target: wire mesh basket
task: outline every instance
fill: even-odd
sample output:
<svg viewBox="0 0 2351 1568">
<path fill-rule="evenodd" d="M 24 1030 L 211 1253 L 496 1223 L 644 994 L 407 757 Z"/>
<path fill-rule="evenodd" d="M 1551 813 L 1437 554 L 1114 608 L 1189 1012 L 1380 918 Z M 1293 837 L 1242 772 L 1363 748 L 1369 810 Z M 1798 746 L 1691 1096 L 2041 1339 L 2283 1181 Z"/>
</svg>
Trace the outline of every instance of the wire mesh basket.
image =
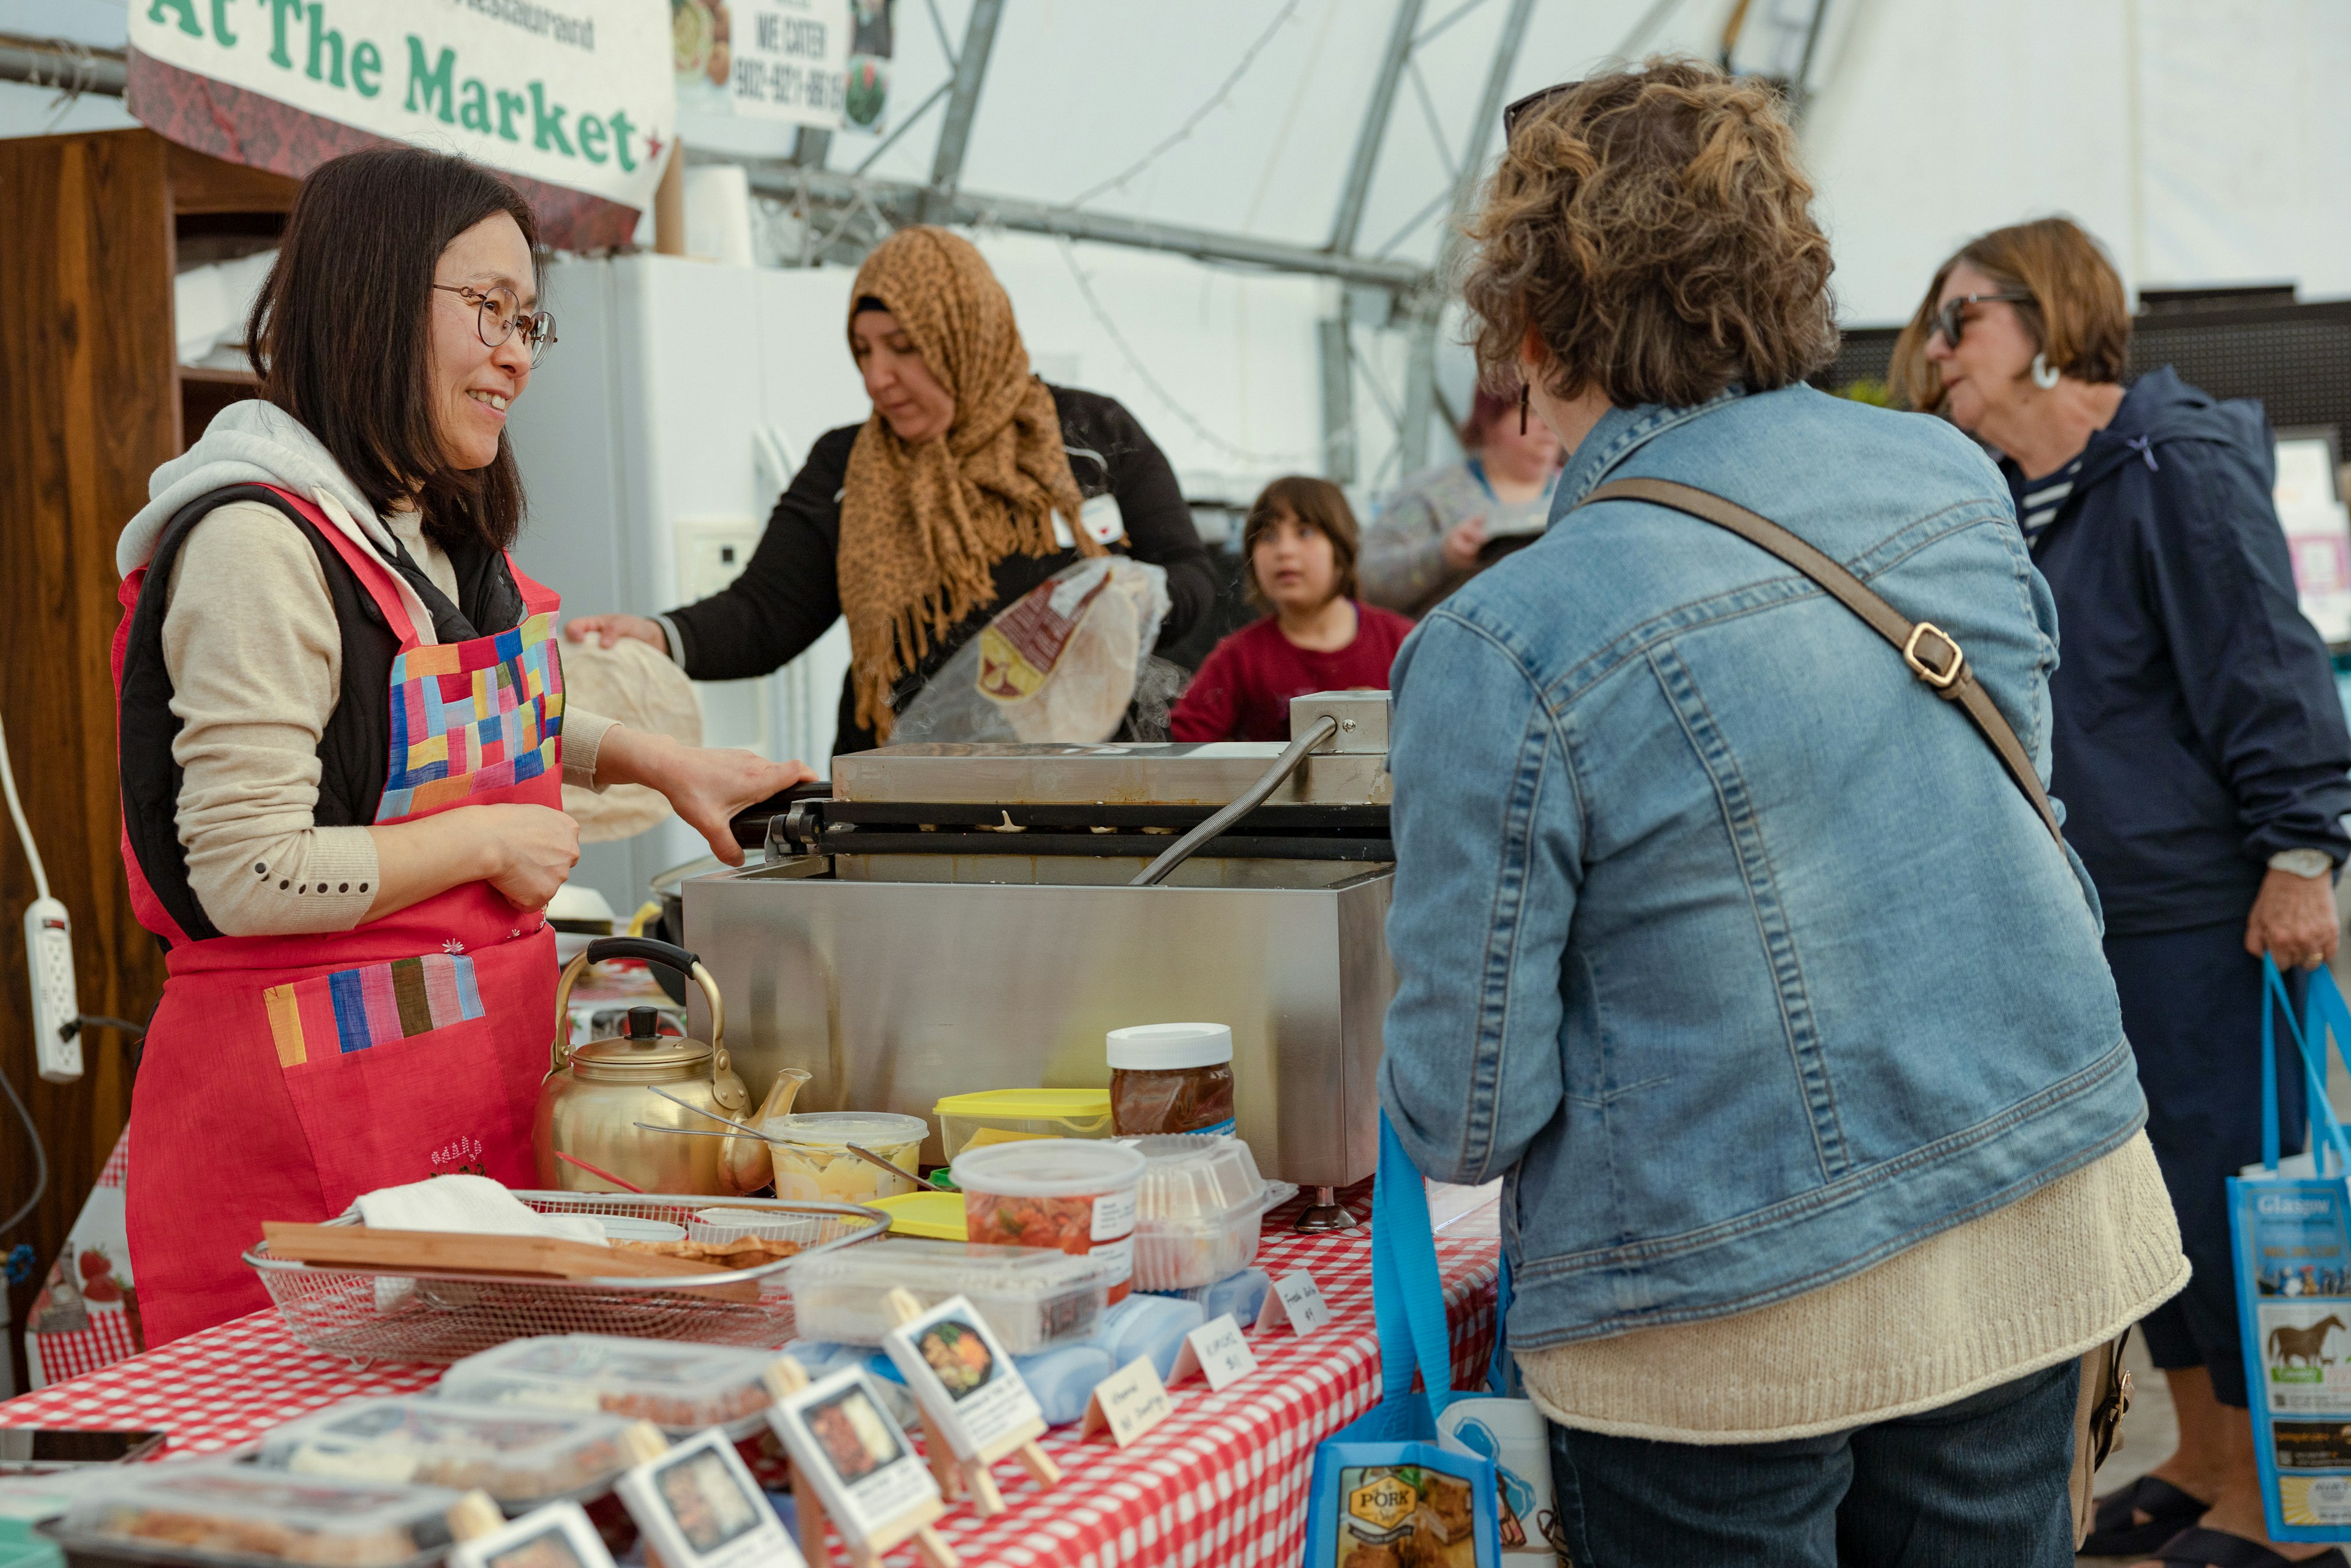
<svg viewBox="0 0 2351 1568">
<path fill-rule="evenodd" d="M 793 1337 L 793 1312 L 782 1273 L 789 1258 L 742 1270 L 667 1278 L 562 1278 L 323 1267 L 271 1258 L 266 1241 L 244 1254 L 244 1262 L 255 1269 L 298 1343 L 361 1364 L 379 1359 L 448 1364 L 516 1338 L 577 1332 L 776 1348 Z M 625 1217 L 687 1227 L 697 1210 L 716 1205 L 772 1212 L 790 1221 L 780 1239 L 799 1241 L 801 1256 L 852 1245 L 886 1232 L 890 1218 L 878 1210 L 845 1204 L 685 1195 L 517 1191 L 514 1196 L 539 1213 Z M 757 1300 L 719 1300 L 709 1288 L 756 1282 Z M 329 1224 L 357 1223 L 348 1215 Z"/>
</svg>

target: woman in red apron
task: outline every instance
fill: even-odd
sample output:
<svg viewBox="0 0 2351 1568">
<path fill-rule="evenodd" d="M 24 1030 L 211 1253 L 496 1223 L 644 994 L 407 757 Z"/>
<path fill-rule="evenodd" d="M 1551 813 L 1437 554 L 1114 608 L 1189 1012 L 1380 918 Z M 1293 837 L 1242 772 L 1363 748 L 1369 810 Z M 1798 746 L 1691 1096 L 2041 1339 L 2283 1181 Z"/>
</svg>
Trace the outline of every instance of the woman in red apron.
<svg viewBox="0 0 2351 1568">
<path fill-rule="evenodd" d="M 496 176 L 465 161 L 410 148 L 378 148 L 324 164 L 304 183 L 247 335 L 265 395 L 223 411 L 191 451 L 159 470 L 119 549 L 125 617 L 115 643 L 126 869 L 141 921 L 166 941 L 168 977 L 133 1092 L 128 1200 L 129 1239 L 151 1345 L 266 1304 L 242 1256 L 268 1219 L 323 1220 L 368 1190 L 461 1170 L 530 1186 L 530 1122 L 547 1058 L 557 968 L 542 907 L 577 861 L 577 827 L 560 812 L 563 783 L 642 782 L 661 789 L 730 862 L 733 811 L 811 775 L 741 752 L 697 751 L 564 707 L 555 595 L 516 570 L 506 551 L 521 517 L 521 494 L 503 426 L 554 326 L 537 308 L 536 234 L 528 205 Z"/>
</svg>

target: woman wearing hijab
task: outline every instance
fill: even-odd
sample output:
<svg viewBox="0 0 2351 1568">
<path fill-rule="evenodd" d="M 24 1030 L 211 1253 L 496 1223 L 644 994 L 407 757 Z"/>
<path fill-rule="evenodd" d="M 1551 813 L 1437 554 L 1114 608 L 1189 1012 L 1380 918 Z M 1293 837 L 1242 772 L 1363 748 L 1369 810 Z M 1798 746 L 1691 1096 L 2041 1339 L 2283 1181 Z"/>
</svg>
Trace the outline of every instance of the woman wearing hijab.
<svg viewBox="0 0 2351 1568">
<path fill-rule="evenodd" d="M 1163 643 L 1183 636 L 1214 601 L 1214 575 L 1169 465 L 1133 414 L 1110 397 L 1048 384 L 1032 375 L 1009 299 L 976 246 L 943 229 L 920 225 L 899 232 L 868 256 L 853 285 L 847 338 L 874 407 L 865 422 L 824 434 L 775 510 L 747 569 L 721 593 L 656 618 L 609 613 L 570 621 L 568 637 L 637 638 L 669 653 L 696 681 L 752 678 L 775 671 L 845 618 L 852 648 L 833 751 L 842 755 L 886 743 L 893 720 L 937 670 L 1000 609 L 1081 557 L 1115 551 L 1165 568 L 1171 608 L 1159 633 Z"/>
</svg>

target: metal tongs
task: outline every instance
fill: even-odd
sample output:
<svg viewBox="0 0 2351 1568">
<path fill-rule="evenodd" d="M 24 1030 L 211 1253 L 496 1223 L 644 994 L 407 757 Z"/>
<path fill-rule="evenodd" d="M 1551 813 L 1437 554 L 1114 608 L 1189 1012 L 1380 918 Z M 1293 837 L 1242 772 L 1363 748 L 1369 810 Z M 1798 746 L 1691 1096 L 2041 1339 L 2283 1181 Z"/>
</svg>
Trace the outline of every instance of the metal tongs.
<svg viewBox="0 0 2351 1568">
<path fill-rule="evenodd" d="M 649 1084 L 644 1086 L 660 1097 L 736 1130 L 735 1134 L 657 1125 L 637 1122 L 632 1124 L 639 1129 L 674 1134 L 725 1138 L 739 1134 L 750 1136 L 770 1145 L 800 1148 L 820 1148 L 844 1147 L 849 1153 L 900 1178 L 911 1180 L 935 1193 L 952 1191 L 856 1144 L 835 1145 L 811 1140 L 778 1137 L 708 1111 Z"/>
</svg>

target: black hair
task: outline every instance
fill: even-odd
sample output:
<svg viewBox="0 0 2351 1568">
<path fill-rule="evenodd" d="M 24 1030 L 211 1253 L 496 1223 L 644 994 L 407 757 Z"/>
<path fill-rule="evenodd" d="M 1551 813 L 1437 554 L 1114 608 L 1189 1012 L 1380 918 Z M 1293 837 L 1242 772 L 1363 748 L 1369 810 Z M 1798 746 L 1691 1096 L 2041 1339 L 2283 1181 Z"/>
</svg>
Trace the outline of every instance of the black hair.
<svg viewBox="0 0 2351 1568">
<path fill-rule="evenodd" d="M 528 204 L 497 173 L 463 158 L 409 146 L 382 146 L 340 156 L 313 170 L 298 193 L 276 259 L 248 319 L 245 347 L 262 379 L 262 395 L 315 434 L 379 516 L 412 497 L 423 514 L 425 532 L 444 547 L 472 540 L 504 549 L 517 537 L 526 505 L 522 484 L 505 434 L 494 462 L 478 471 L 451 468 L 436 431 L 429 372 L 433 287 L 440 256 L 460 235 L 501 212 L 514 218 L 532 253 L 535 281 L 539 265 L 538 234 Z"/>
</svg>

